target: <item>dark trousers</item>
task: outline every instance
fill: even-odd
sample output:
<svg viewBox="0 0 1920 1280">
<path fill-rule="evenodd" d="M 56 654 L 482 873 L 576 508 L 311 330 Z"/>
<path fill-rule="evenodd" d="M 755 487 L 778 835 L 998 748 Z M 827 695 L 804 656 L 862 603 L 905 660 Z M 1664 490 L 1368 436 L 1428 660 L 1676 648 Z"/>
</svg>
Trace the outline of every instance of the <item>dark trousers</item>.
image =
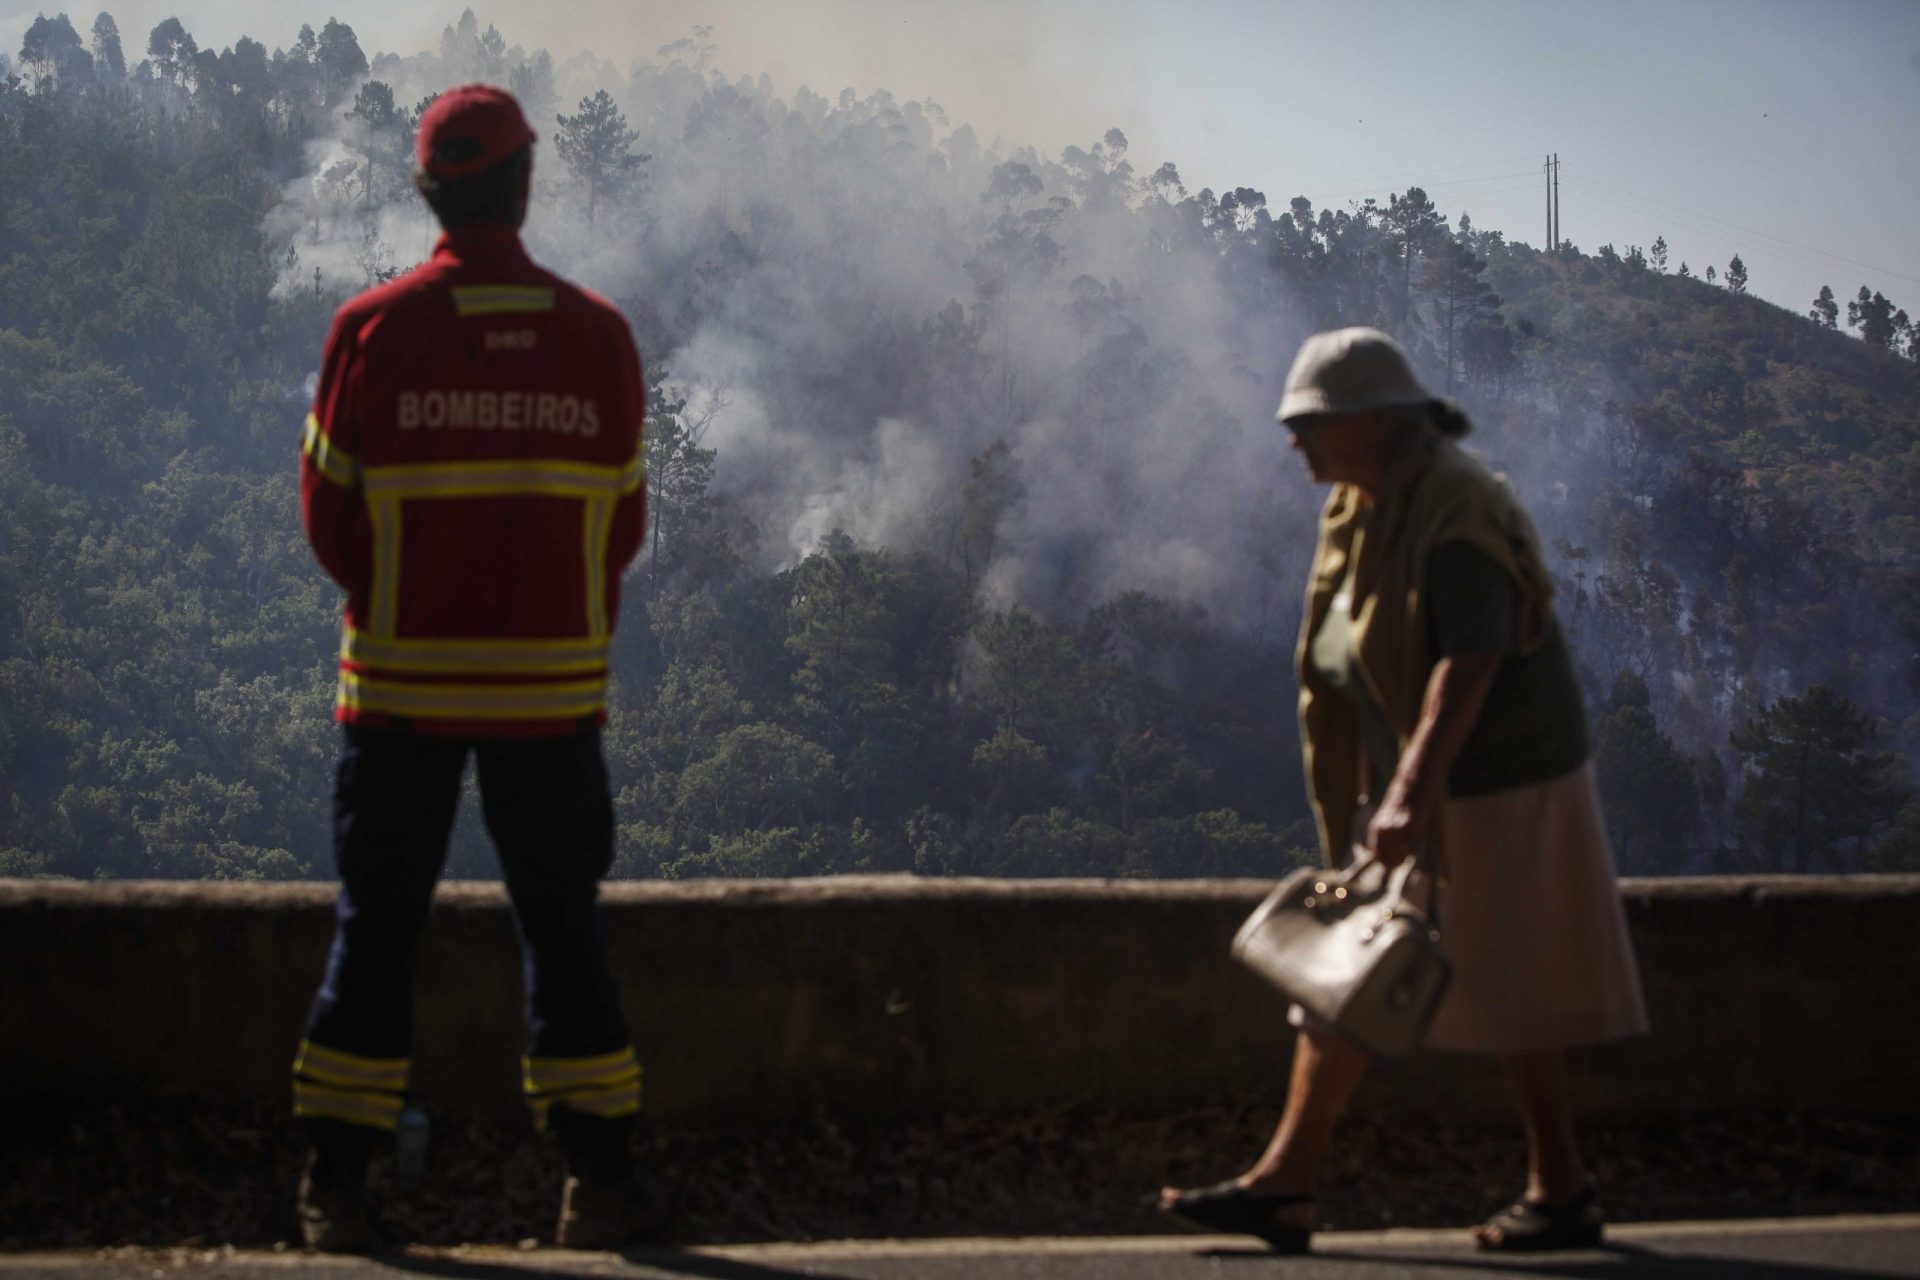
<svg viewBox="0 0 1920 1280">
<path fill-rule="evenodd" d="M 598 882 L 611 866 L 613 839 L 612 805 L 597 727 L 564 737 L 471 740 L 347 726 L 334 797 L 334 856 L 341 881 L 332 951 L 308 1020 L 308 1039 L 318 1045 L 375 1059 L 406 1058 L 410 1052 L 417 954 L 433 890 L 443 870 L 466 758 L 475 756 L 486 825 L 496 847 L 522 945 L 527 1013 L 533 1057 L 572 1057 L 608 1053 L 628 1044 L 596 903 Z"/>
</svg>

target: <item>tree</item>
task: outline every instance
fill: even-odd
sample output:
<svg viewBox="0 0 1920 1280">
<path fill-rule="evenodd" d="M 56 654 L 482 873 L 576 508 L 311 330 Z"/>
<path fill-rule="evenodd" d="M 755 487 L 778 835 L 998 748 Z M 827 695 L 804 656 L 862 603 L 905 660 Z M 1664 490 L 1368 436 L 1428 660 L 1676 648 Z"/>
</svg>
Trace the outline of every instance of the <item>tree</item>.
<svg viewBox="0 0 1920 1280">
<path fill-rule="evenodd" d="M 1401 265 L 1398 315 L 1403 326 L 1409 316 L 1414 260 L 1444 227 L 1446 221 L 1421 187 L 1410 187 L 1404 195 L 1390 195 L 1388 208 L 1383 215 L 1383 222 L 1397 240 Z"/>
<path fill-rule="evenodd" d="M 1690 269 L 1687 263 L 1683 259 L 1676 274 L 1680 278 L 1693 278 L 1693 274 Z"/>
<path fill-rule="evenodd" d="M 710 396 L 705 411 L 692 421 L 686 416 L 687 400 L 678 396 L 666 396 L 655 389 L 648 396 L 652 409 L 647 418 L 645 437 L 650 549 L 649 590 L 659 592 L 669 574 L 685 565 L 714 516 L 714 501 L 709 494 L 716 453 L 712 448 L 700 448 L 699 441 L 706 428 L 727 405 L 723 396 Z"/>
<path fill-rule="evenodd" d="M 1498 327 L 1501 298 L 1482 279 L 1487 263 L 1462 244 L 1450 241 L 1442 243 L 1431 257 L 1425 284 L 1437 295 L 1436 316 L 1442 335 L 1442 354 L 1445 367 L 1444 392 L 1451 396 L 1458 362 L 1456 353 L 1468 332 L 1491 325 Z"/>
<path fill-rule="evenodd" d="M 1830 286 L 1823 284 L 1809 312 L 1810 317 L 1818 324 L 1827 329 L 1836 329 L 1838 312 L 1837 302 Z"/>
<path fill-rule="evenodd" d="M 1044 190 L 1044 183 L 1027 164 L 1010 161 L 995 166 L 991 173 L 988 187 L 980 195 L 981 203 L 999 203 L 1003 214 L 1010 214 L 1017 206 L 1038 195 Z"/>
<path fill-rule="evenodd" d="M 1870 346 L 1880 350 L 1891 350 L 1897 335 L 1894 319 L 1895 307 L 1885 296 L 1862 285 L 1856 298 L 1848 304 L 1847 313 L 1849 327 L 1859 329 L 1862 339 Z"/>
<path fill-rule="evenodd" d="M 34 73 L 37 78 L 57 84 L 81 78 L 93 70 L 94 62 L 66 15 L 62 13 L 51 19 L 38 15 L 25 32 L 19 55 L 22 65 Z"/>
<path fill-rule="evenodd" d="M 1712 285 L 1716 283 L 1716 270 L 1711 264 L 1706 268 L 1705 277 L 1706 284 Z"/>
<path fill-rule="evenodd" d="M 970 592 L 992 559 L 1002 521 L 1025 501 L 1027 490 L 1021 476 L 1021 465 L 1003 438 L 996 441 L 970 462 L 970 477 L 963 491 L 954 545 L 966 587 Z"/>
<path fill-rule="evenodd" d="M 1609 837 L 1622 866 L 1632 873 L 1669 873 L 1681 867 L 1685 843 L 1698 815 L 1699 797 L 1693 765 L 1656 723 L 1646 682 L 1629 671 L 1616 677 L 1611 696 L 1594 722 L 1593 755 L 1605 806 Z"/>
<path fill-rule="evenodd" d="M 276 86 L 272 67 L 264 45 L 242 35 L 229 50 L 222 51 L 217 61 L 217 76 L 221 84 L 230 92 L 263 100 L 272 96 Z"/>
<path fill-rule="evenodd" d="M 672 812 L 677 827 L 684 833 L 734 832 L 804 824 L 820 816 L 834 773 L 832 756 L 821 746 L 773 724 L 755 723 L 731 729 L 714 742 L 711 754 L 681 773 Z"/>
<path fill-rule="evenodd" d="M 1669 253 L 1669 248 L 1663 236 L 1658 236 L 1650 247 L 1647 255 L 1655 270 L 1660 273 L 1665 274 Z"/>
<path fill-rule="evenodd" d="M 1729 262 L 1725 277 L 1727 290 L 1735 294 L 1743 294 L 1747 293 L 1748 272 L 1741 258 L 1736 254 Z"/>
<path fill-rule="evenodd" d="M 396 163 L 406 154 L 409 129 L 405 113 L 396 108 L 391 87 L 380 80 L 368 80 L 360 86 L 347 118 L 358 140 L 367 167 L 363 187 L 363 203 L 371 205 L 380 167 Z"/>
<path fill-rule="evenodd" d="M 320 73 L 326 107 L 330 108 L 343 100 L 348 90 L 359 77 L 367 73 L 369 66 L 353 30 L 349 25 L 330 18 L 318 34 L 315 62 Z"/>
<path fill-rule="evenodd" d="M 120 37 L 116 21 L 110 13 L 103 11 L 97 15 L 92 26 L 92 53 L 96 69 L 101 75 L 118 81 L 126 75 L 126 68 Z"/>
<path fill-rule="evenodd" d="M 168 17 L 151 29 L 147 50 L 156 75 L 162 82 L 180 87 L 190 87 L 193 63 L 198 51 L 197 43 L 177 17 Z"/>
<path fill-rule="evenodd" d="M 1786 869 L 1786 855 L 1791 852 L 1793 870 L 1804 875 L 1818 863 L 1840 870 L 1853 869 L 1876 829 L 1896 816 L 1910 795 L 1899 756 L 1881 747 L 1887 733 L 1882 725 L 1851 701 L 1826 686 L 1812 685 L 1800 697 L 1781 696 L 1729 736 L 1741 758 L 1744 792 L 1739 805 L 1746 826 L 1770 852 L 1774 870 Z M 1843 857 L 1842 846 L 1849 848 L 1852 858 Z"/>
<path fill-rule="evenodd" d="M 638 137 L 606 90 L 602 89 L 580 101 L 578 111 L 572 116 L 556 115 L 560 131 L 556 138 L 557 150 L 576 180 L 587 189 L 589 226 L 594 223 L 598 201 L 603 194 L 615 194 L 634 178 L 649 156 L 631 152 Z"/>
<path fill-rule="evenodd" d="M 554 92 L 554 70 L 552 58 L 546 49 L 540 49 L 531 58 L 514 65 L 508 76 L 508 89 L 521 104 L 530 119 L 543 118 L 550 109 Z"/>
</svg>

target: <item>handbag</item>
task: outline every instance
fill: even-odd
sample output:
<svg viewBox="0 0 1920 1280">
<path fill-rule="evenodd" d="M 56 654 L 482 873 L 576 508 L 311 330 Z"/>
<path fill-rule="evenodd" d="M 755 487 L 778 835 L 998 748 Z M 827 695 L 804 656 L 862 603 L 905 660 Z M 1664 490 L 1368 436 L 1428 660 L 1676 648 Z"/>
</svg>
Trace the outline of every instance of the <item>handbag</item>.
<svg viewBox="0 0 1920 1280">
<path fill-rule="evenodd" d="M 1369 856 L 1340 871 L 1304 868 L 1283 879 L 1240 928 L 1232 943 L 1233 956 L 1279 988 L 1312 1018 L 1332 1027 L 1378 1056 L 1399 1057 L 1417 1046 L 1446 989 L 1452 967 L 1439 948 L 1437 894 L 1423 913 L 1406 899 L 1406 887 L 1419 859 L 1408 858 L 1390 872 Z"/>
</svg>

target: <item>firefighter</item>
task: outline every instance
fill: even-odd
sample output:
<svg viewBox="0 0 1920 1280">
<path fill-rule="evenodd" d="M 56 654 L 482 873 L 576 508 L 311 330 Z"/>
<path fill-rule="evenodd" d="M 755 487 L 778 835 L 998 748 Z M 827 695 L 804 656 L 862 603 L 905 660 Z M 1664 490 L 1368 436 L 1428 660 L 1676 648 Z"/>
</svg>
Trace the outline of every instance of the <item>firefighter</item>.
<svg viewBox="0 0 1920 1280">
<path fill-rule="evenodd" d="M 642 373 L 628 328 L 613 305 L 533 264 L 517 236 L 528 207 L 534 134 L 512 96 L 496 88 L 469 84 L 439 95 L 419 122 L 416 183 L 444 231 L 424 265 L 348 301 L 335 315 L 301 449 L 301 512 L 315 556 L 346 593 L 335 718 L 345 734 L 334 790 L 334 854 L 341 881 L 331 953 L 294 1064 L 294 1104 L 313 1144 L 296 1196 L 301 1233 L 309 1248 L 362 1252 L 375 1246 L 365 1198 L 368 1161 L 407 1107 L 415 959 L 470 755 L 522 942 L 529 1034 L 522 1078 L 537 1127 L 557 1134 L 568 1164 L 556 1239 L 569 1247 L 602 1248 L 646 1237 L 664 1226 L 664 1199 L 630 1154 L 642 1074 L 619 1005 L 595 899 L 612 854 L 612 809 L 600 738 L 621 574 L 643 542 Z"/>
</svg>

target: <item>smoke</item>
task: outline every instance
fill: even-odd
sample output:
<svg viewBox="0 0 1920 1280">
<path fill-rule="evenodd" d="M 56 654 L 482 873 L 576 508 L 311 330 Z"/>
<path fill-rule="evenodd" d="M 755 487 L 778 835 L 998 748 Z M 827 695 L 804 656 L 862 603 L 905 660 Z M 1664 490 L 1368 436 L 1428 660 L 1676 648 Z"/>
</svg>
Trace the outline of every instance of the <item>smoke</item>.
<svg viewBox="0 0 1920 1280">
<path fill-rule="evenodd" d="M 1285 454 L 1270 418 L 1285 357 L 1304 330 L 1280 305 L 1250 317 L 1220 298 L 1218 244 L 1141 236 L 1156 203 L 1118 130 L 1087 139 L 1056 164 L 1032 151 L 989 145 L 934 103 L 844 91 L 831 100 L 803 88 L 780 93 L 769 76 L 729 81 L 712 67 L 716 52 L 702 31 L 620 71 L 604 56 L 559 60 L 550 99 L 529 103 L 544 141 L 536 151 L 537 200 L 526 238 L 537 260 L 617 300 L 633 322 L 645 356 L 703 409 L 719 487 L 751 514 L 769 567 L 797 562 L 837 527 L 865 544 L 952 554 L 973 459 L 1001 440 L 1011 449 L 1024 495 L 999 507 L 983 581 L 990 599 L 1064 616 L 1132 588 L 1199 604 L 1226 627 L 1263 626 L 1276 590 L 1295 595 L 1318 500 Z M 270 238 L 299 257 L 280 287 L 362 288 L 384 268 L 411 264 L 433 231 L 398 162 L 368 164 L 366 140 L 341 110 L 266 223 Z M 649 158 L 631 189 L 588 205 L 552 146 L 553 116 L 602 88 L 615 97 Z M 435 53 L 377 59 L 373 71 L 404 105 L 474 74 L 472 54 L 456 42 Z M 1254 541 L 1277 536 L 1298 550 L 1280 566 Z M 534 54 L 509 48 L 507 71 Z"/>
<path fill-rule="evenodd" d="M 563 55 L 528 104 L 541 135 L 528 243 L 537 260 L 615 299 L 716 455 L 715 484 L 759 530 L 759 568 L 791 566 L 839 528 L 866 545 L 918 550 L 963 567 L 991 606 L 1019 605 L 1068 621 L 1125 591 L 1143 590 L 1204 609 L 1215 626 L 1260 644 L 1290 643 L 1320 500 L 1270 418 L 1288 358 L 1311 328 L 1391 314 L 1391 300 L 1372 295 L 1301 301 L 1287 295 L 1260 238 L 1222 230 L 1265 215 L 1247 206 L 1199 217 L 1168 156 L 1137 154 L 1122 130 L 1103 128 L 1055 155 L 996 140 L 934 102 L 848 89 L 834 94 L 722 73 L 708 32 L 650 34 L 633 57 L 610 36 L 591 54 Z M 1790 672 L 1755 665 L 1693 623 L 1727 589 L 1709 564 L 1689 582 L 1629 581 L 1657 557 L 1604 510 L 1610 432 L 1636 395 L 1597 359 L 1559 351 L 1542 378 L 1519 375 L 1470 442 L 1510 474 L 1548 544 L 1586 547 L 1587 560 L 1549 559 L 1563 580 L 1562 618 L 1602 687 L 1625 665 L 1676 673 L 1655 683 L 1656 710 L 1683 713 L 1691 746 L 1718 748 L 1740 708 L 1828 675 L 1812 654 Z M 433 231 L 398 162 L 368 169 L 366 141 L 341 111 L 267 222 L 276 246 L 299 256 L 281 287 L 354 288 L 421 255 Z M 589 200 L 556 154 L 554 116 L 603 88 L 618 102 L 648 159 L 628 189 Z M 374 60 L 401 104 L 482 73 L 504 80 L 536 59 L 508 33 L 489 72 L 472 32 L 428 53 Z M 1007 461 L 976 485 L 974 462 L 1003 442 Z M 1626 594 L 1593 609 L 1603 568 Z"/>
</svg>

